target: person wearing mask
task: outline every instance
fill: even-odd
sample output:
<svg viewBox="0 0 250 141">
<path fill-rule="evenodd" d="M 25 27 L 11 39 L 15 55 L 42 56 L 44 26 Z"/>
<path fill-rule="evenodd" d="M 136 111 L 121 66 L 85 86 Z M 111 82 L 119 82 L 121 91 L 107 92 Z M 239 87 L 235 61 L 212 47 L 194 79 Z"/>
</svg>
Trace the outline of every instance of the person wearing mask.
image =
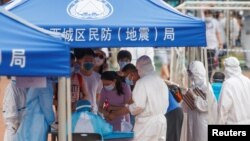
<svg viewBox="0 0 250 141">
<path fill-rule="evenodd" d="M 117 59 L 120 69 L 120 71 L 128 64 L 131 62 L 132 58 L 132 56 L 130 52 L 126 50 L 120 50 L 117 55 Z"/>
<path fill-rule="evenodd" d="M 223 49 L 223 43 L 221 35 L 220 27 L 218 21 L 214 18 L 211 10 L 205 10 L 204 12 L 206 27 L 206 31 L 207 49 L 208 67 L 208 74 L 209 80 L 210 80 L 215 62 L 218 62 L 218 57 L 215 56 L 216 50 L 219 49 Z"/>
<path fill-rule="evenodd" d="M 26 101 L 26 96 L 27 90 L 24 88 L 18 88 L 16 85 L 16 81 L 12 78 L 6 88 L 5 91 L 3 102 L 3 117 L 5 122 L 6 128 L 5 127 L 4 141 L 13 141 L 17 130 L 24 116 L 25 105 Z"/>
<path fill-rule="evenodd" d="M 218 105 L 218 123 L 221 124 L 250 124 L 250 113 L 249 109 L 250 105 L 250 93 L 249 95 L 250 89 L 250 82 L 249 78 L 245 77 L 242 73 L 240 66 L 240 63 L 238 59 L 234 57 L 229 57 L 224 60 L 225 71 L 224 72 L 225 76 L 225 80 L 223 83 L 219 100 Z"/>
<path fill-rule="evenodd" d="M 207 141 L 207 130 L 208 124 L 209 122 L 214 123 L 216 119 L 212 119 L 210 116 L 216 117 L 217 104 L 216 99 L 213 93 L 211 85 L 207 82 L 206 75 L 206 71 L 202 62 L 198 61 L 193 61 L 189 64 L 188 69 L 188 75 L 191 81 L 192 81 L 192 85 L 191 87 L 184 96 L 183 99 L 184 100 L 183 104 L 183 108 L 187 113 L 188 126 L 187 129 L 187 141 Z M 187 100 L 188 98 L 190 103 L 188 105 Z M 207 102 L 211 101 L 211 103 Z M 190 96 L 189 98 L 187 97 Z"/>
<path fill-rule="evenodd" d="M 79 72 L 75 71 L 76 58 L 74 54 L 72 52 L 71 55 L 71 103 L 72 113 L 75 110 L 76 106 L 76 102 L 81 99 L 87 99 L 88 92 L 86 87 L 86 83 L 82 76 Z"/>
<path fill-rule="evenodd" d="M 95 114 L 97 114 L 98 110 L 98 106 L 97 105 L 102 87 L 102 83 L 100 77 L 102 77 L 98 73 L 94 71 L 95 57 L 94 51 L 92 49 L 88 48 L 78 48 L 80 49 L 75 49 L 75 53 L 77 60 L 78 64 L 80 64 L 80 72 L 83 78 L 83 79 L 86 83 L 87 93 L 88 91 L 87 100 L 89 100 L 90 101 L 93 108 L 92 109 Z"/>
<path fill-rule="evenodd" d="M 136 62 L 138 58 L 144 55 L 145 55 L 149 56 L 151 60 L 153 65 L 155 64 L 154 59 L 154 54 L 155 56 L 154 49 L 153 47 L 123 47 L 119 50 L 125 50 L 131 53 L 131 57 L 132 57 L 130 62 L 135 65 L 136 65 Z"/>
<path fill-rule="evenodd" d="M 102 136 L 104 135 L 112 132 L 113 127 L 109 124 L 103 119 L 99 116 L 92 113 L 91 110 L 91 105 L 89 101 L 87 100 L 79 100 L 77 103 L 77 105 L 75 111 L 72 115 L 72 133 L 98 133 L 102 135 Z"/>
<path fill-rule="evenodd" d="M 122 71 L 124 75 L 126 84 L 130 86 L 131 88 L 132 91 L 136 83 L 136 81 L 140 79 L 140 77 L 137 70 L 135 65 L 131 64 L 127 64 L 122 70 Z"/>
<path fill-rule="evenodd" d="M 130 113 L 135 116 L 135 125 L 133 129 L 134 131 L 134 141 L 166 141 L 166 134 L 167 126 L 166 119 L 164 115 L 165 114 L 169 104 L 168 93 L 169 91 L 167 86 L 160 76 L 157 75 L 155 71 L 151 60 L 149 56 L 144 55 L 139 58 L 136 63 L 136 68 L 137 68 L 140 79 L 137 81 L 132 94 L 132 99 L 131 103 L 115 113 L 111 113 L 110 118 L 123 114 L 131 112 Z"/>
<path fill-rule="evenodd" d="M 225 78 L 225 77 L 224 73 L 220 72 L 215 72 L 213 76 L 213 80 L 212 85 L 213 91 L 216 97 L 217 102 L 219 99 L 220 94 L 223 82 Z"/>
<path fill-rule="evenodd" d="M 29 89 L 26 96 L 27 97 L 26 102 L 26 104 L 25 115 L 17 132 L 15 136 L 14 141 L 47 141 L 48 132 L 49 130 L 49 126 L 54 122 L 55 118 L 54 119 L 53 104 L 53 89 L 52 80 L 47 80 L 47 86 L 44 88 L 29 88 Z"/>
<path fill-rule="evenodd" d="M 96 49 L 95 51 L 94 49 L 95 56 L 95 60 L 94 71 L 100 74 L 100 75 L 105 71 L 107 71 L 108 67 L 107 60 L 105 52 L 104 52 L 100 49 Z"/>
<path fill-rule="evenodd" d="M 112 71 L 107 71 L 103 73 L 101 77 L 103 85 L 103 90 L 102 88 L 101 95 L 99 105 L 99 111 L 103 114 L 105 119 L 113 126 L 113 130 L 116 131 L 121 131 L 121 122 L 124 117 L 126 121 L 130 123 L 130 118 L 129 114 L 127 114 L 123 116 L 118 116 L 112 119 L 112 120 L 108 118 L 108 115 L 113 112 L 114 112 L 127 104 L 131 98 L 131 91 L 129 86 L 122 82 L 116 72 Z M 108 106 L 105 106 L 105 104 L 108 104 Z"/>
</svg>

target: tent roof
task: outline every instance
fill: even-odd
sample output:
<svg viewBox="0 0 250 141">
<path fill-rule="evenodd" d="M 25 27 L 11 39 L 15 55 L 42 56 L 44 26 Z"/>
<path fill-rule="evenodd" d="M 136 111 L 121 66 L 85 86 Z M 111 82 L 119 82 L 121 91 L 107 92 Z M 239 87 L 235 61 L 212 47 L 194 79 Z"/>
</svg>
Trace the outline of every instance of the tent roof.
<svg viewBox="0 0 250 141">
<path fill-rule="evenodd" d="M 0 19 L 1 23 L 0 34 L 1 35 L 0 42 L 0 75 L 25 76 L 69 76 L 70 72 L 69 63 L 69 48 L 65 42 L 50 35 L 47 35 L 52 32 L 42 33 L 44 30 L 37 27 L 17 17 L 4 9 L 0 8 Z"/>
<path fill-rule="evenodd" d="M 17 6 L 11 10 L 13 12 L 19 16 L 41 27 L 52 30 L 66 33 L 68 38 L 67 39 L 71 44 L 71 46 L 103 47 L 108 46 L 108 47 L 127 46 L 206 46 L 205 31 L 205 24 L 203 21 L 190 17 L 184 15 L 158 0 L 72 0 L 29 0 Z"/>
</svg>

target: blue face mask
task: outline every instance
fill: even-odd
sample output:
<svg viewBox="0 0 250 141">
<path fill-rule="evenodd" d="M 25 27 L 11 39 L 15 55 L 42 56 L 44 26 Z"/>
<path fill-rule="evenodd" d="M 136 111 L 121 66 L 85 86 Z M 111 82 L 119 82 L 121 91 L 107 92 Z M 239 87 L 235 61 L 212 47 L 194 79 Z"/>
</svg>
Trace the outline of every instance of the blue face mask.
<svg viewBox="0 0 250 141">
<path fill-rule="evenodd" d="M 87 62 L 83 64 L 84 69 L 88 71 L 89 71 L 94 67 L 94 63 L 90 62 Z"/>
<path fill-rule="evenodd" d="M 133 81 L 131 80 L 127 77 L 125 79 L 126 84 L 131 86 L 132 84 L 133 86 Z"/>
</svg>

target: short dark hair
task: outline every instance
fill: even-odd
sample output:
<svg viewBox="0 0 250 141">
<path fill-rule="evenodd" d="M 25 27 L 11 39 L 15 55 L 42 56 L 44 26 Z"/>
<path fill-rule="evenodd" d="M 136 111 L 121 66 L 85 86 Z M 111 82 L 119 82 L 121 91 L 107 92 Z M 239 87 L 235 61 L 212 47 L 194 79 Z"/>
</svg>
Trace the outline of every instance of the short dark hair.
<svg viewBox="0 0 250 141">
<path fill-rule="evenodd" d="M 213 76 L 213 82 L 223 82 L 225 78 L 225 77 L 224 73 L 220 72 L 215 72 Z"/>
<path fill-rule="evenodd" d="M 117 60 L 120 60 L 124 58 L 128 58 L 131 62 L 132 58 L 132 56 L 130 52 L 126 50 L 122 50 L 118 52 L 117 56 Z"/>
<path fill-rule="evenodd" d="M 204 12 L 205 16 L 207 14 L 212 14 L 212 11 L 210 10 L 205 10 Z"/>
<path fill-rule="evenodd" d="M 86 56 L 91 56 L 95 57 L 95 53 L 94 52 L 91 48 L 77 48 L 73 50 L 75 51 L 74 52 L 77 59 L 80 59 Z"/>
<path fill-rule="evenodd" d="M 74 53 L 71 52 L 70 54 L 70 58 L 71 60 L 75 60 L 76 58 L 74 54 Z"/>
<path fill-rule="evenodd" d="M 136 66 L 130 63 L 125 66 L 124 67 L 122 70 L 122 72 L 130 71 L 137 72 L 137 70 Z"/>
</svg>

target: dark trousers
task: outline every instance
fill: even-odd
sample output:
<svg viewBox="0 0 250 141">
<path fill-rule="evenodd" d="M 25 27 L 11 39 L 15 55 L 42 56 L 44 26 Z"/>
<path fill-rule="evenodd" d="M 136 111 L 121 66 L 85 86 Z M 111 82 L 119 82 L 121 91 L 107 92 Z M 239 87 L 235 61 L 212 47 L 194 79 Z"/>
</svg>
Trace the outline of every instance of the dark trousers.
<svg viewBox="0 0 250 141">
<path fill-rule="evenodd" d="M 166 140 L 169 141 L 180 141 L 182 125 L 183 121 L 183 112 L 182 108 L 178 107 L 180 108 L 177 108 L 165 114 L 165 116 L 167 119 L 167 133 Z"/>
<path fill-rule="evenodd" d="M 213 70 L 214 60 L 215 54 L 215 50 L 213 49 L 208 49 L 207 52 L 208 66 L 208 74 L 209 82 L 211 82 L 210 79 L 211 81 L 211 77 Z"/>
</svg>

